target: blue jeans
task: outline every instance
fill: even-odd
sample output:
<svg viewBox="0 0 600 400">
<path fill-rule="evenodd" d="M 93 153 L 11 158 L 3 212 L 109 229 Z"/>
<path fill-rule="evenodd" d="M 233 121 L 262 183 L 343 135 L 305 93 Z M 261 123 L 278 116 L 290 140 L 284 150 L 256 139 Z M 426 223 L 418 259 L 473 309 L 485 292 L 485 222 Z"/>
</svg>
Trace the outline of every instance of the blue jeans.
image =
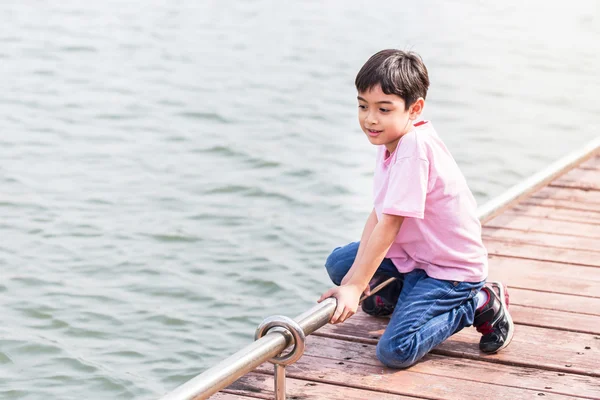
<svg viewBox="0 0 600 400">
<path fill-rule="evenodd" d="M 377 346 L 377 357 L 384 365 L 394 368 L 406 368 L 414 364 L 431 350 L 452 335 L 464 328 L 473 324 L 475 309 L 474 297 L 486 282 L 473 283 L 441 280 L 429 277 L 423 270 L 417 269 L 405 274 L 399 273 L 391 260 L 385 258 L 376 273 L 397 277 L 403 281 L 403 286 L 397 303 L 388 325 Z M 339 286 L 342 280 L 354 262 L 360 242 L 354 242 L 342 247 L 336 248 L 327 259 L 325 266 L 332 282 Z"/>
</svg>

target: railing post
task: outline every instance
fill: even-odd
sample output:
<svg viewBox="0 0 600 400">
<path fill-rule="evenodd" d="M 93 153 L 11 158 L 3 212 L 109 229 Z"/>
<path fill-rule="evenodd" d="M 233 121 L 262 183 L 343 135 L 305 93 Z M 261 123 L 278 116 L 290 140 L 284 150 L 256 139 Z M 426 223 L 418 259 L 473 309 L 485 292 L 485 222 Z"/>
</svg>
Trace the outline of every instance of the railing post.
<svg viewBox="0 0 600 400">
<path fill-rule="evenodd" d="M 274 386 L 275 400 L 286 400 L 286 388 L 285 367 L 297 361 L 303 354 L 305 346 L 305 334 L 303 328 L 295 321 L 285 316 L 278 315 L 267 318 L 260 324 L 255 333 L 255 340 L 261 339 L 269 330 L 273 328 L 286 331 L 293 336 L 293 348 L 287 355 L 281 355 L 272 358 L 268 361 L 274 364 Z"/>
<path fill-rule="evenodd" d="M 275 364 L 274 367 L 274 384 L 275 400 L 286 400 L 286 384 L 285 369 L 285 365 Z"/>
</svg>

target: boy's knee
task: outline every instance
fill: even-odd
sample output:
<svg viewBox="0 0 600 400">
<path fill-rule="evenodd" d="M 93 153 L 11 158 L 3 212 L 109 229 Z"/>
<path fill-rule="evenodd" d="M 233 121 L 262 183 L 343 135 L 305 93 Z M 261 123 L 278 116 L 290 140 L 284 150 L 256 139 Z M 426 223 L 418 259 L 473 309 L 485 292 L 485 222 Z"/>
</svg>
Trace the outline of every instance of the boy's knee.
<svg viewBox="0 0 600 400">
<path fill-rule="evenodd" d="M 341 247 L 336 247 L 332 252 L 327 258 L 325 263 L 325 267 L 328 274 L 333 283 L 339 285 L 343 278 L 343 274 L 340 278 L 339 258 L 339 255 Z"/>
<path fill-rule="evenodd" d="M 381 363 L 388 367 L 398 369 L 404 369 L 409 367 L 416 363 L 421 358 L 418 353 L 418 350 L 414 344 L 414 340 L 406 340 L 401 343 L 393 345 L 390 341 L 382 338 L 377 345 L 376 352 L 377 357 Z"/>
<path fill-rule="evenodd" d="M 328 271 L 333 268 L 334 264 L 335 264 L 338 257 L 337 258 L 337 254 L 341 248 L 342 247 L 338 247 L 334 249 L 327 258 L 325 264 L 325 266 Z"/>
<path fill-rule="evenodd" d="M 345 246 L 335 248 L 326 260 L 325 267 L 333 283 L 340 285 L 342 280 L 352 265 L 356 256 L 358 247 L 358 243 L 351 243 Z"/>
</svg>

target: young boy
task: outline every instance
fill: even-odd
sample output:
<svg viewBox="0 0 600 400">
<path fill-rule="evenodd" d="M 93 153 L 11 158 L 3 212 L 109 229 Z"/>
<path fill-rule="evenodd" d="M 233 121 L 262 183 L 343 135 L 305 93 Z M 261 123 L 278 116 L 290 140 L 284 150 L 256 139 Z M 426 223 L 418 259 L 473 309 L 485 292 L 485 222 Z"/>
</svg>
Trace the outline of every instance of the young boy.
<svg viewBox="0 0 600 400">
<path fill-rule="evenodd" d="M 476 202 L 460 170 L 429 121 L 418 121 L 424 107 L 429 81 L 427 69 L 418 54 L 396 50 L 383 50 L 372 56 L 361 69 L 356 78 L 359 124 L 370 142 L 378 147 L 374 178 L 374 207 L 367 220 L 360 241 L 335 249 L 326 261 L 326 269 L 336 287 L 325 292 L 318 302 L 332 296 L 337 298 L 337 306 L 330 323 L 341 323 L 356 312 L 361 294 L 369 295 L 372 287 L 385 279 L 395 276 L 396 280 L 378 293 L 366 298 L 362 305 L 363 310 L 372 315 L 392 315 L 389 323 L 377 346 L 377 356 L 382 363 L 393 368 L 408 368 L 450 336 L 465 327 L 475 325 L 483 335 L 480 341 L 480 351 L 494 353 L 506 347 L 512 339 L 514 326 L 508 310 L 506 288 L 500 283 L 484 283 L 487 276 L 487 252 L 481 240 L 481 226 L 476 213 Z"/>
</svg>

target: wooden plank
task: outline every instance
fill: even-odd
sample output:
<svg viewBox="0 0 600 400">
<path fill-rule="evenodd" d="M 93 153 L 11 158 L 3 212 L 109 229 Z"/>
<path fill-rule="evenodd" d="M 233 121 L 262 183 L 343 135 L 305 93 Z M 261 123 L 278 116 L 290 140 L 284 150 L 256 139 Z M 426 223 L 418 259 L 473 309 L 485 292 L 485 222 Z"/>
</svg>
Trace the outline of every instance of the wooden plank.
<svg viewBox="0 0 600 400">
<path fill-rule="evenodd" d="M 482 354 L 478 349 L 478 343 L 481 336 L 475 329 L 465 329 L 450 338 L 433 350 L 434 354 L 440 354 L 472 359 L 533 368 L 539 368 L 559 372 L 581 374 L 600 378 L 600 336 L 535 327 L 521 325 L 517 325 L 513 339 L 510 345 L 501 352 L 493 355 Z M 345 339 L 357 338 L 366 343 L 375 343 L 387 325 L 388 319 L 372 318 L 362 313 L 358 313 L 342 324 L 336 325 L 327 325 L 319 330 L 316 334 Z"/>
<path fill-rule="evenodd" d="M 540 309 L 534 309 L 518 305 L 512 305 L 509 307 L 512 318 L 516 323 L 524 325 L 548 328 L 591 334 L 600 335 L 600 316 L 594 315 L 587 315 L 571 313 L 563 311 Z"/>
<path fill-rule="evenodd" d="M 543 199 L 550 199 L 570 201 L 579 203 L 600 204 L 600 194 L 596 191 L 588 191 L 575 188 L 571 188 L 549 187 L 547 186 L 532 194 L 532 198 Z"/>
<path fill-rule="evenodd" d="M 571 209 L 596 212 L 600 212 L 600 192 L 596 191 L 586 191 L 578 189 L 553 187 L 544 187 L 527 198 L 523 200 L 522 204 L 533 204 L 548 207 L 559 207 Z"/>
<path fill-rule="evenodd" d="M 531 196 L 524 199 L 515 206 L 532 205 L 559 208 L 570 210 L 577 210 L 600 213 L 600 193 L 597 191 L 585 190 L 574 188 L 566 188 L 555 186 L 546 186 L 534 192 Z"/>
<path fill-rule="evenodd" d="M 448 340 L 440 345 L 436 351 L 446 354 L 509 364 L 554 370 L 554 371 L 600 377 L 600 342 L 597 336 L 586 334 L 534 327 L 518 325 L 511 344 L 500 353 L 493 355 L 483 355 L 474 344 L 479 342 L 480 334 L 473 329 L 466 329 L 453 336 Z"/>
<path fill-rule="evenodd" d="M 517 244 L 526 243 L 546 247 L 551 247 L 563 249 L 567 249 L 591 251 L 600 253 L 600 239 L 592 238 L 586 238 L 550 233 L 530 232 L 508 229 L 487 227 L 483 226 L 482 235 L 485 240 L 492 240 L 501 241 L 506 243 Z"/>
<path fill-rule="evenodd" d="M 249 396 L 233 394 L 234 393 L 219 392 L 209 397 L 209 399 L 214 400 L 246 400 L 258 398 L 265 398 L 263 397 L 249 397 Z M 200 397 L 196 397 L 195 399 L 192 400 L 200 399 Z"/>
<path fill-rule="evenodd" d="M 576 249 L 549 247 L 526 243 L 519 243 L 515 241 L 510 242 L 493 240 L 486 238 L 483 243 L 487 249 L 489 254 L 499 256 L 506 256 L 522 258 L 533 260 L 539 260 L 553 262 L 559 262 L 569 264 L 596 267 L 600 267 L 600 253 L 596 251 L 580 250 Z M 600 243 L 600 238 L 598 239 L 593 239 Z"/>
<path fill-rule="evenodd" d="M 384 391 L 402 395 L 417 396 L 424 396 L 430 399 L 479 399 L 492 395 L 496 399 L 537 399 L 542 393 L 558 399 L 572 399 L 572 397 L 556 393 L 552 393 L 547 389 L 543 388 L 539 390 L 507 386 L 454 378 L 441 375 L 432 375 L 415 372 L 413 368 L 403 371 L 394 370 L 385 368 L 380 365 L 371 365 L 347 361 L 341 362 L 329 358 L 305 356 L 304 360 L 296 366 L 290 367 L 290 376 L 309 378 L 314 374 L 320 377 L 319 380 L 342 382 L 348 386 L 364 388 L 372 391 L 370 398 L 379 398 L 379 393 Z M 340 353 L 349 354 L 348 349 L 333 348 L 325 346 L 315 346 L 324 354 L 334 356 Z M 371 354 L 374 354 L 374 346 L 370 346 Z M 340 388 L 339 392 L 344 392 L 347 388 Z"/>
<path fill-rule="evenodd" d="M 349 382 L 343 382 L 318 380 L 319 375 L 318 371 L 308 371 L 306 375 L 306 380 L 294 379 L 291 375 L 286 379 L 287 399 L 318 400 L 360 400 L 378 398 L 376 399 L 395 400 L 414 400 L 415 397 L 394 394 L 387 390 L 374 392 L 369 390 L 365 390 L 347 386 Z M 259 368 L 266 373 L 250 373 L 241 378 L 225 390 L 227 392 L 242 395 L 250 395 L 266 399 L 274 399 L 273 385 L 273 377 L 267 374 L 272 372 L 273 367 L 266 364 Z M 336 383 L 340 383 L 339 387 Z"/>
<path fill-rule="evenodd" d="M 521 203 L 505 211 L 505 214 L 518 216 L 522 215 L 539 218 L 540 219 L 550 219 L 571 222 L 587 223 L 589 224 L 600 223 L 600 204 L 596 211 L 567 209 L 561 208 L 553 208 Z"/>
<path fill-rule="evenodd" d="M 544 207 L 586 211 L 595 212 L 600 212 L 600 205 L 593 203 L 578 202 L 574 201 L 555 199 L 541 198 L 531 197 L 524 200 L 521 204 L 540 206 Z"/>
<path fill-rule="evenodd" d="M 600 155 L 595 155 L 597 156 L 592 157 L 586 161 L 579 165 L 579 168 L 588 169 L 592 169 L 599 170 L 600 172 Z"/>
<path fill-rule="evenodd" d="M 600 298 L 593 298 L 555 293 L 535 291 L 510 287 L 511 282 L 507 280 L 510 288 L 510 305 L 520 305 L 529 308 L 534 312 L 539 309 L 546 310 L 554 310 L 566 312 L 573 314 L 578 314 L 594 316 L 600 316 Z M 565 326 L 571 325 L 577 322 L 564 319 Z"/>
<path fill-rule="evenodd" d="M 594 238 L 589 238 L 575 237 L 566 235 L 535 232 L 528 232 L 517 230 L 510 230 L 501 228 L 483 227 L 482 232 L 483 238 L 487 240 L 494 240 L 514 244 L 519 244 L 526 243 L 541 246 L 568 249 L 591 251 L 600 253 L 600 239 Z"/>
<path fill-rule="evenodd" d="M 492 227 L 546 233 L 560 233 L 564 235 L 569 235 L 579 237 L 600 238 L 600 224 L 596 225 L 592 224 L 585 224 L 573 222 L 558 221 L 549 219 L 542 220 L 535 217 L 506 214 L 501 214 L 485 223 L 485 226 Z"/>
<path fill-rule="evenodd" d="M 311 336 L 307 341 L 307 350 L 304 356 L 295 364 L 288 368 L 288 376 L 305 379 L 314 379 L 327 382 L 344 382 L 349 385 L 362 388 L 386 389 L 400 394 L 448 399 L 489 398 L 505 398 L 514 399 L 529 398 L 532 390 L 537 397 L 541 392 L 548 395 L 579 396 L 583 398 L 598 398 L 600 394 L 600 386 L 595 378 L 566 373 L 560 373 L 540 369 L 514 366 L 429 354 L 413 366 L 405 370 L 396 370 L 383 367 L 375 356 L 375 345 L 337 340 L 325 337 Z M 264 371 L 269 372 L 269 366 L 263 364 Z M 435 388 L 441 388 L 440 392 L 436 392 Z M 507 397 L 497 397 L 496 393 Z M 431 389 L 432 381 L 436 385 Z"/>
<path fill-rule="evenodd" d="M 600 191 L 600 174 L 595 169 L 590 169 L 574 168 L 551 182 L 549 186 L 552 187 L 554 186 L 576 188 L 586 190 L 591 190 Z"/>
<path fill-rule="evenodd" d="M 498 280 L 506 283 L 509 287 L 513 286 L 518 288 L 599 298 L 600 294 L 600 268 L 570 265 L 541 261 L 512 258 L 490 255 L 489 257 L 490 269 L 489 280 Z"/>
</svg>

